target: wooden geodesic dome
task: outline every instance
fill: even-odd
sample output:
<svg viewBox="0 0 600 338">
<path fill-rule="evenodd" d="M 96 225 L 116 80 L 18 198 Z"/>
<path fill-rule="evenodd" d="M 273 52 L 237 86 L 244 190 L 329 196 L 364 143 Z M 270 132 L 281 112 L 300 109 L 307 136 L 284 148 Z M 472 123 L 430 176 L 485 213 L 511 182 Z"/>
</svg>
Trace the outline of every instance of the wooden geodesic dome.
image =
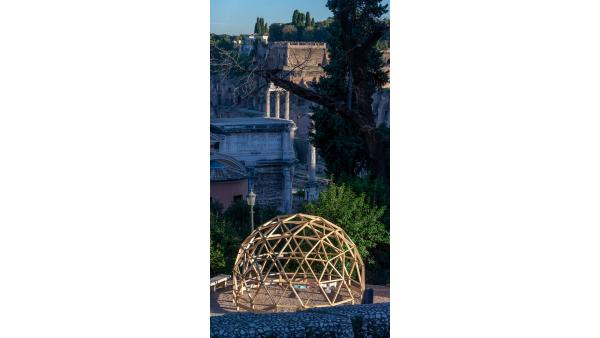
<svg viewBox="0 0 600 338">
<path fill-rule="evenodd" d="M 292 311 L 306 308 L 360 303 L 365 286 L 364 265 L 356 246 L 344 231 L 338 226 L 320 217 L 303 214 L 295 214 L 276 217 L 257 228 L 241 244 L 233 270 L 233 295 L 236 308 L 252 311 Z"/>
</svg>

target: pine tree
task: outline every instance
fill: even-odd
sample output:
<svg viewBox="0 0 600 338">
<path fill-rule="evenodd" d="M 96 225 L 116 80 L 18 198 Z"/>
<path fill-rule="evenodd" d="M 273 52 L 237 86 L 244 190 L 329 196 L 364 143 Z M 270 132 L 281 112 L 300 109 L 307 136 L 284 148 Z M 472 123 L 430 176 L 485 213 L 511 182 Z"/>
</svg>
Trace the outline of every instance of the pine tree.
<svg viewBox="0 0 600 338">
<path fill-rule="evenodd" d="M 385 211 L 385 207 L 379 207 L 370 203 L 367 199 L 365 194 L 357 194 L 349 187 L 343 184 L 339 185 L 332 183 L 326 189 L 320 193 L 317 202 L 306 205 L 306 212 L 314 215 L 318 215 L 340 226 L 350 237 L 356 245 L 362 257 L 368 261 L 373 262 L 374 258 L 370 251 L 379 244 L 384 244 L 389 242 L 389 234 L 381 220 Z"/>
<path fill-rule="evenodd" d="M 388 5 L 383 5 L 381 0 L 327 0 L 327 6 L 333 15 L 328 28 L 329 32 L 327 42 L 329 54 L 328 64 L 324 66 L 325 74 L 316 85 L 308 89 L 281 77 L 276 70 L 268 69 L 260 70 L 257 74 L 273 84 L 317 105 L 312 118 L 315 123 L 316 133 L 311 137 L 321 156 L 325 158 L 327 170 L 336 177 L 344 175 L 352 177 L 358 176 L 366 172 L 369 176 L 380 178 L 387 184 L 390 178 L 389 128 L 376 126 L 372 104 L 373 94 L 387 82 L 388 76 L 383 70 L 382 54 L 376 47 L 377 42 L 389 31 L 389 25 L 382 17 L 388 10 Z M 297 10 L 293 18 L 298 20 Z M 284 26 L 283 34 L 289 30 Z M 303 27 L 298 27 L 299 34 Z"/>
<path fill-rule="evenodd" d="M 311 25 L 311 20 L 310 13 L 308 12 L 306 12 L 305 17 L 305 27 L 310 27 Z"/>
<path fill-rule="evenodd" d="M 264 18 L 258 17 L 257 16 L 257 20 L 255 24 L 254 33 L 261 36 L 265 34 L 268 30 L 268 26 L 266 22 L 265 23 Z"/>
<path fill-rule="evenodd" d="M 298 22 L 297 26 L 299 27 L 303 27 L 305 22 L 305 14 L 303 13 L 299 13 L 298 16 Z"/>
<path fill-rule="evenodd" d="M 299 12 L 296 8 L 296 10 L 294 10 L 292 18 L 292 24 L 295 26 L 299 25 L 298 24 L 298 18 Z"/>
<path fill-rule="evenodd" d="M 334 15 L 334 21 L 330 27 L 330 37 L 327 42 L 330 52 L 329 64 L 324 67 L 327 76 L 321 78 L 315 89 L 320 95 L 328 97 L 337 102 L 344 102 L 345 112 L 341 109 L 322 106 L 313 109 L 313 120 L 315 124 L 315 132 L 313 136 L 313 142 L 325 160 L 328 172 L 338 178 L 354 177 L 365 171 L 389 183 L 389 128 L 376 128 L 372 108 L 372 96 L 387 80 L 387 76 L 383 71 L 382 53 L 374 47 L 387 28 L 381 17 L 387 10 L 387 6 L 381 4 L 381 0 L 353 0 L 339 1 L 329 0 L 327 5 Z"/>
</svg>

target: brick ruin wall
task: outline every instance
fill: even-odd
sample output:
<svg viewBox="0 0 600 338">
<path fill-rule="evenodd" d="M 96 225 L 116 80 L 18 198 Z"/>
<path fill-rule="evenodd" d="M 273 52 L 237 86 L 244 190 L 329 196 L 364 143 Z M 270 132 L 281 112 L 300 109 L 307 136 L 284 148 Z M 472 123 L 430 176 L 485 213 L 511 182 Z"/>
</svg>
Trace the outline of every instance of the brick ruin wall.
<svg viewBox="0 0 600 338">
<path fill-rule="evenodd" d="M 257 166 L 254 170 L 254 191 L 257 196 L 257 204 L 266 205 L 280 209 L 283 201 L 282 195 L 284 182 L 283 171 L 284 166 L 280 165 L 273 165 L 269 166 Z"/>
</svg>

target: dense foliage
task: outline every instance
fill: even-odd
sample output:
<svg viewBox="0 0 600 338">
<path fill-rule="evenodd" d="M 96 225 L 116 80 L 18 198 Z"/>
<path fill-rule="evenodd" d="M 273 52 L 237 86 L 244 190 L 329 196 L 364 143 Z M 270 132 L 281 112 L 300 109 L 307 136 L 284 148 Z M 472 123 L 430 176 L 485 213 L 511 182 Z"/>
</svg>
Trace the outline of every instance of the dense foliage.
<svg viewBox="0 0 600 338">
<path fill-rule="evenodd" d="M 306 22 L 310 23 L 310 15 L 308 11 L 306 14 L 302 13 L 296 9 L 293 13 L 292 18 L 292 24 L 297 27 L 303 27 L 308 26 Z"/>
<path fill-rule="evenodd" d="M 372 95 L 387 82 L 388 77 L 382 69 L 384 64 L 381 51 L 374 47 L 364 50 L 362 55 L 350 58 L 348 54 L 348 41 L 362 41 L 368 39 L 372 27 L 386 22 L 381 16 L 387 11 L 387 7 L 380 4 L 380 0 L 329 0 L 327 6 L 334 14 L 334 20 L 329 27 L 330 36 L 327 41 L 330 54 L 330 62 L 324 69 L 326 74 L 314 88 L 319 94 L 344 102 L 351 108 L 368 108 L 366 119 L 375 120 L 370 107 Z M 359 131 L 357 126 L 334 110 L 324 107 L 315 107 L 313 117 L 316 132 L 312 136 L 313 142 L 319 150 L 319 154 L 326 162 L 328 172 L 336 177 L 354 177 L 365 172 L 374 173 L 379 161 L 389 161 L 384 157 L 375 160 L 370 152 L 367 141 Z M 381 128 L 377 132 L 384 146 L 389 147 L 387 128 Z M 343 28 L 344 21 L 353 25 L 351 38 Z M 364 59 L 361 65 L 350 64 L 354 60 Z M 356 88 L 359 80 L 361 81 L 360 88 Z"/>
<path fill-rule="evenodd" d="M 385 50 L 390 48 L 390 32 L 388 28 L 385 33 L 378 41 L 375 47 L 379 50 Z M 383 20 L 387 25 L 389 28 L 390 23 L 390 22 L 389 18 Z"/>
<path fill-rule="evenodd" d="M 390 192 L 389 185 L 379 178 L 359 177 L 353 177 L 342 180 L 338 180 L 338 182 L 343 182 L 353 190 L 356 194 L 365 194 L 369 202 L 376 206 L 384 207 L 385 211 L 381 218 L 381 220 L 389 234 L 390 228 Z M 390 278 L 390 249 L 389 240 L 378 244 L 370 250 L 374 260 L 368 263 L 367 278 L 371 284 L 389 284 Z"/>
<path fill-rule="evenodd" d="M 312 135 L 312 143 L 316 145 L 319 155 L 325 161 L 327 174 L 336 177 L 353 177 L 358 175 L 367 169 L 369 160 L 366 143 L 362 137 L 357 133 L 355 128 L 341 116 L 331 112 L 328 108 L 318 106 L 312 108 L 313 114 L 312 118 L 315 123 L 316 131 Z"/>
<path fill-rule="evenodd" d="M 233 37 L 230 36 L 226 34 L 217 34 L 211 33 L 210 36 L 210 46 L 213 47 L 217 47 L 224 50 L 228 50 L 229 51 L 234 49 L 234 45 L 232 41 Z M 211 56 L 217 56 L 216 52 L 211 51 Z"/>
<path fill-rule="evenodd" d="M 219 35 L 210 33 L 210 49 L 211 71 L 211 75 L 219 73 L 221 69 L 221 62 L 225 59 L 230 55 L 237 56 L 239 53 L 233 42 L 237 38 L 224 34 Z"/>
<path fill-rule="evenodd" d="M 291 22 L 287 23 L 274 23 L 269 26 L 269 41 L 312 41 L 325 42 L 329 35 L 327 28 L 332 21 L 332 19 L 328 19 L 320 22 L 316 22 L 309 12 L 303 13 L 296 9 L 293 13 Z"/>
<path fill-rule="evenodd" d="M 352 177 L 348 178 L 342 178 L 337 180 L 352 189 L 357 194 L 365 194 L 369 202 L 376 206 L 384 207 L 385 211 L 381 219 L 387 230 L 389 231 L 390 227 L 390 190 L 389 185 L 379 178 L 359 177 Z"/>
<path fill-rule="evenodd" d="M 268 26 L 266 22 L 265 23 L 264 18 L 258 17 L 257 18 L 254 28 L 254 33 L 262 36 L 268 32 Z"/>
<path fill-rule="evenodd" d="M 372 203 L 365 193 L 356 194 L 348 185 L 331 183 L 328 188 L 320 193 L 318 201 L 305 205 L 305 213 L 321 216 L 343 228 L 356 245 L 367 266 L 367 280 L 371 282 L 386 283 L 386 274 L 389 274 L 389 257 L 383 263 L 375 254 L 378 248 L 385 247 L 389 242 L 389 234 L 381 220 L 386 210 L 386 206 L 378 206 Z"/>
<path fill-rule="evenodd" d="M 230 275 L 241 243 L 251 233 L 250 218 L 250 208 L 244 201 L 238 201 L 231 204 L 227 210 L 223 211 L 221 206 L 217 203 L 211 202 L 210 227 L 210 273 L 213 275 L 221 273 Z M 261 225 L 280 213 L 274 208 L 257 205 L 255 208 L 255 226 Z"/>
<path fill-rule="evenodd" d="M 310 41 L 325 42 L 329 34 L 326 27 L 327 21 L 314 23 L 310 26 L 306 27 L 296 27 L 295 25 L 288 23 L 284 24 L 280 23 L 274 23 L 269 26 L 269 41 Z"/>
<path fill-rule="evenodd" d="M 317 21 L 311 16 L 309 12 L 303 13 L 296 9 L 293 13 L 291 22 L 285 23 L 273 23 L 268 27 L 269 37 L 269 41 L 307 41 L 326 42 L 330 36 L 329 27 L 335 18 L 328 18 L 322 21 Z M 384 36 L 377 42 L 376 47 L 380 50 L 389 49 L 389 29 Z M 389 19 L 383 19 L 387 21 L 389 25 Z"/>
<path fill-rule="evenodd" d="M 238 43 L 243 40 L 244 36 L 231 36 L 224 34 L 219 35 L 215 34 L 210 34 L 210 60 L 211 82 L 216 82 L 227 81 L 230 85 L 234 85 L 239 94 L 247 93 L 250 86 L 245 79 L 246 71 L 239 67 L 235 67 L 236 64 L 245 66 L 251 64 L 253 55 L 251 54 L 243 53 Z M 217 107 L 219 103 L 211 101 L 211 106 Z"/>
</svg>

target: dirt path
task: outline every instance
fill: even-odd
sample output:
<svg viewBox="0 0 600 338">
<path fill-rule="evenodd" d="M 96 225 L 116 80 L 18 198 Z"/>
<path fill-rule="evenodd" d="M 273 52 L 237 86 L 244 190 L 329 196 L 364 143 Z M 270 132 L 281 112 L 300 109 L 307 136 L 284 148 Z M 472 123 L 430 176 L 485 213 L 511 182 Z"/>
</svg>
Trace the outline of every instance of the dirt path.
<svg viewBox="0 0 600 338">
<path fill-rule="evenodd" d="M 236 312 L 236 308 L 233 302 L 232 287 L 228 285 L 228 287 L 219 289 L 214 293 L 210 288 L 210 310 L 211 316 L 216 315 L 221 315 L 230 312 Z M 377 285 L 366 285 L 366 288 L 372 288 L 374 291 L 374 303 L 385 303 L 390 301 L 390 290 L 389 286 Z"/>
</svg>

